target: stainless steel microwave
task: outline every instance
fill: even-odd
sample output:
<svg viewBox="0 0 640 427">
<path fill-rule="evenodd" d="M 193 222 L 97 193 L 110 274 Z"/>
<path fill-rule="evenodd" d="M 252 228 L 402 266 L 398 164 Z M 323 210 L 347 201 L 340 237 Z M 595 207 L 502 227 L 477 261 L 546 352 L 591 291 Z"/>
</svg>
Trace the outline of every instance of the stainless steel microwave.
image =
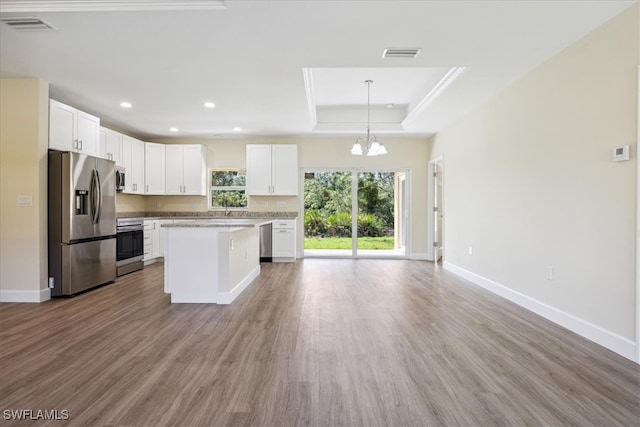
<svg viewBox="0 0 640 427">
<path fill-rule="evenodd" d="M 116 166 L 115 176 L 116 186 L 116 191 L 121 192 L 125 189 L 125 168 L 121 166 Z"/>
</svg>

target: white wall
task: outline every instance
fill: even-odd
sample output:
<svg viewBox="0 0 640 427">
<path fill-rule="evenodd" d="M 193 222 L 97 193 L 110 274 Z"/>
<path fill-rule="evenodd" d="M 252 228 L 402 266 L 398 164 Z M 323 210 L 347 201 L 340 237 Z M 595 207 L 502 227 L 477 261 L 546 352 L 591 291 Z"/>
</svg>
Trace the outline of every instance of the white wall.
<svg viewBox="0 0 640 427">
<path fill-rule="evenodd" d="M 0 79 L 0 285 L 0 301 L 13 301 L 36 302 L 49 298 L 50 293 L 47 287 L 48 264 L 47 258 L 47 163 L 48 127 L 48 84 L 42 80 L 32 79 Z M 32 206 L 26 207 L 17 206 L 17 196 L 32 196 Z"/>
<path fill-rule="evenodd" d="M 637 4 L 530 73 L 480 108 L 433 137 L 431 159 L 444 154 L 445 253 L 444 258 L 447 267 L 516 301 L 630 358 L 634 358 L 635 322 L 636 147 L 637 117 L 637 69 L 639 62 L 639 14 Z M 615 146 L 632 145 L 632 160 L 622 163 L 612 163 L 610 154 Z M 545 278 L 549 267 L 553 267 L 553 281 Z M 468 254 L 468 247 L 473 245 L 473 255 Z"/>
</svg>

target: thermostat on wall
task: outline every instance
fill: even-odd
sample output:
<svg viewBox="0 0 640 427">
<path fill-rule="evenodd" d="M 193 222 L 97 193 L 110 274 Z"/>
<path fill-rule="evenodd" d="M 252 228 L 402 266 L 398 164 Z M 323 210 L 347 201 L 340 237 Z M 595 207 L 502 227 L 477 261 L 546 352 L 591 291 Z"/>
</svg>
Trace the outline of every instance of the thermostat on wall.
<svg viewBox="0 0 640 427">
<path fill-rule="evenodd" d="M 625 145 L 623 146 L 617 147 L 613 149 L 613 161 L 616 162 L 625 161 L 629 160 L 629 145 Z"/>
</svg>

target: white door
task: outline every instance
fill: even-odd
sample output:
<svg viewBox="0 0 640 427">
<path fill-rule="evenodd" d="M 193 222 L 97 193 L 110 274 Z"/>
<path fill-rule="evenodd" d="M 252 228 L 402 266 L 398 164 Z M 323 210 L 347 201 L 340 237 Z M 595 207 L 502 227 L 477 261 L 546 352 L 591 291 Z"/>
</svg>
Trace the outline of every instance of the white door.
<svg viewBox="0 0 640 427">
<path fill-rule="evenodd" d="M 166 161 L 165 168 L 165 193 L 177 195 L 182 194 L 183 182 L 183 147 L 180 145 L 167 145 L 165 148 L 165 157 Z"/>
<path fill-rule="evenodd" d="M 263 144 L 247 144 L 246 149 L 246 165 L 247 173 L 246 177 L 247 191 L 247 195 L 271 195 L 271 145 Z"/>
<path fill-rule="evenodd" d="M 133 193 L 138 194 L 144 194 L 144 170 L 145 166 L 144 151 L 144 142 L 133 139 L 131 141 L 131 159 L 132 163 L 131 168 L 131 172 L 125 171 L 126 174 L 133 183 Z"/>
<path fill-rule="evenodd" d="M 111 130 L 103 128 L 105 132 L 106 152 L 109 159 L 115 161 L 117 165 L 122 165 L 122 134 Z"/>
<path fill-rule="evenodd" d="M 70 151 L 75 149 L 75 138 L 76 140 L 75 130 L 76 110 L 71 107 L 50 99 L 49 116 L 49 148 L 65 151 Z"/>
<path fill-rule="evenodd" d="M 125 177 L 126 175 L 124 193 L 133 193 L 133 181 L 130 174 L 132 173 L 132 141 L 133 139 L 123 134 L 122 141 L 121 164 L 125 169 Z"/>
<path fill-rule="evenodd" d="M 148 194 L 163 195 L 165 192 L 165 181 L 164 177 L 165 173 L 165 144 L 149 143 L 145 143 L 145 193 Z"/>
<path fill-rule="evenodd" d="M 272 229 L 272 257 L 277 258 L 288 258 L 295 257 L 295 233 L 293 229 Z"/>
<path fill-rule="evenodd" d="M 286 145 L 272 145 L 271 155 L 272 157 L 271 167 L 272 187 L 271 191 L 273 195 L 279 195 L 298 196 L 298 181 L 297 158 L 297 145 L 288 144 Z"/>
<path fill-rule="evenodd" d="M 198 195 L 206 195 L 205 182 L 206 169 L 203 148 L 201 145 L 185 145 L 183 148 L 183 194 Z"/>
<path fill-rule="evenodd" d="M 77 137 L 78 151 L 90 155 L 98 156 L 99 152 L 100 128 L 100 119 L 96 117 L 81 111 L 77 111 Z"/>
</svg>

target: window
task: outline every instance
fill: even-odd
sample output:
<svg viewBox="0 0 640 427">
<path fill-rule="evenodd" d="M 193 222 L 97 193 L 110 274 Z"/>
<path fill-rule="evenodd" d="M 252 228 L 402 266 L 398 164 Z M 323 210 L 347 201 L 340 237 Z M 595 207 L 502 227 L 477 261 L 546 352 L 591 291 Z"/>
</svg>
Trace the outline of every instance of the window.
<svg viewBox="0 0 640 427">
<path fill-rule="evenodd" d="M 246 192 L 246 171 L 235 169 L 209 169 L 210 185 L 209 209 L 216 210 L 224 210 L 228 209 L 237 210 L 246 210 L 248 206 Z"/>
</svg>

